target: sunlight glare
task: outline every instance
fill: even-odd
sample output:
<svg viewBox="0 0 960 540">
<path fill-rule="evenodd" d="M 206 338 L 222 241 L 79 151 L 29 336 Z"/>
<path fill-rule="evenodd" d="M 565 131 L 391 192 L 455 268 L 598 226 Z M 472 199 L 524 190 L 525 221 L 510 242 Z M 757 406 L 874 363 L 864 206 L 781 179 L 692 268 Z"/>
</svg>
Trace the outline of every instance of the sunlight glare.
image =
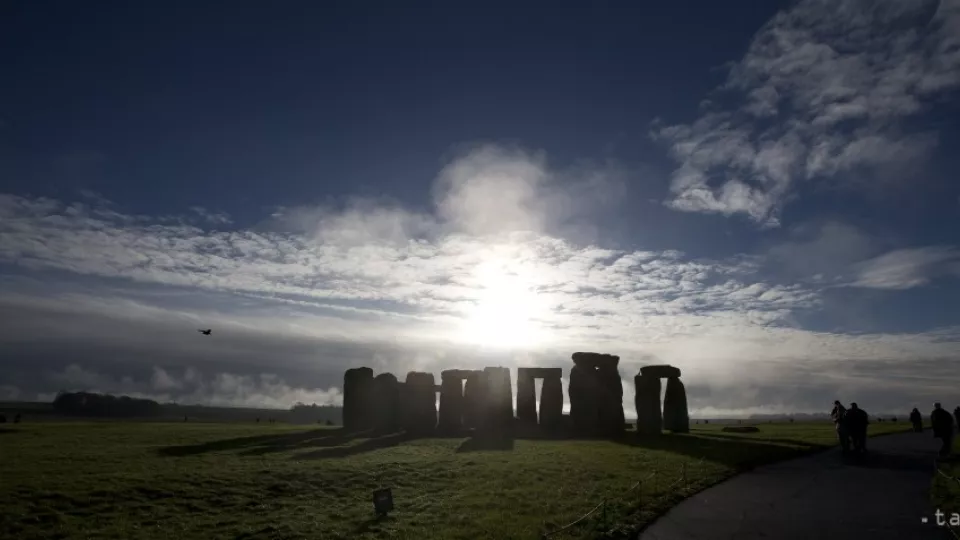
<svg viewBox="0 0 960 540">
<path fill-rule="evenodd" d="M 534 290 L 533 280 L 510 268 L 502 260 L 479 266 L 475 273 L 480 289 L 476 304 L 467 311 L 462 330 L 462 340 L 469 343 L 499 348 L 521 348 L 533 346 L 541 342 L 543 338 L 543 332 L 536 320 L 544 311 L 543 303 Z"/>
</svg>

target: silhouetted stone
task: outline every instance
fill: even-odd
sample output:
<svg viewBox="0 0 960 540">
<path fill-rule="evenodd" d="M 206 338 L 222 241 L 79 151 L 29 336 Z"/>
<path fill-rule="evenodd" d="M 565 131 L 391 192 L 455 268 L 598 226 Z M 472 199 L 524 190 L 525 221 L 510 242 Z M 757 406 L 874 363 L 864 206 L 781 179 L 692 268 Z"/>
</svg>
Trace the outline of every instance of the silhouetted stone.
<svg viewBox="0 0 960 540">
<path fill-rule="evenodd" d="M 387 432 L 396 432 L 401 426 L 401 415 L 400 384 L 395 376 L 390 373 L 381 373 L 374 378 L 374 391 L 375 413 L 376 418 L 375 427 L 379 430 Z"/>
<path fill-rule="evenodd" d="M 593 367 L 577 364 L 570 369 L 570 379 L 568 387 L 568 395 L 570 403 L 570 415 L 573 428 L 579 433 L 591 433 L 596 431 L 599 414 L 599 407 L 597 401 L 599 390 L 599 384 L 597 380 L 596 371 Z"/>
<path fill-rule="evenodd" d="M 371 368 L 365 367 L 347 369 L 344 375 L 343 398 L 343 422 L 346 430 L 364 430 L 373 427 L 374 419 L 372 414 L 373 410 L 372 396 L 373 382 L 373 372 Z"/>
<path fill-rule="evenodd" d="M 660 395 L 661 383 L 658 377 L 642 375 L 636 375 L 635 380 L 635 404 L 637 416 L 637 433 L 647 435 L 662 433 L 662 419 L 660 405 Z"/>
<path fill-rule="evenodd" d="M 544 378 L 541 390 L 539 416 L 539 425 L 549 431 L 558 431 L 562 428 L 563 420 L 563 398 L 562 383 L 560 377 Z"/>
<path fill-rule="evenodd" d="M 575 365 L 571 370 L 569 392 L 571 407 L 571 416 L 575 429 L 582 433 L 599 433 L 614 434 L 622 432 L 624 421 L 622 402 L 623 393 L 618 368 L 619 357 L 615 355 L 587 352 L 578 352 L 571 355 Z"/>
<path fill-rule="evenodd" d="M 456 433 L 462 429 L 462 420 L 464 411 L 463 379 L 465 374 L 458 370 L 449 370 L 441 373 L 441 384 L 438 428 L 447 433 Z"/>
<path fill-rule="evenodd" d="M 662 378 L 678 378 L 682 375 L 680 369 L 670 365 L 652 365 L 648 366 L 640 367 L 640 375 Z"/>
<path fill-rule="evenodd" d="M 597 369 L 606 367 L 615 369 L 618 365 L 619 360 L 619 356 L 601 353 L 587 352 L 577 352 L 572 354 L 572 359 L 575 365 Z"/>
<path fill-rule="evenodd" d="M 518 423 L 522 425 L 529 426 L 538 424 L 543 425 L 543 412 L 541 408 L 539 423 L 536 402 L 536 390 L 535 379 L 542 378 L 545 385 L 550 379 L 557 382 L 551 384 L 551 395 L 547 399 L 548 406 L 552 408 L 547 413 L 548 422 L 557 425 L 556 413 L 562 415 L 562 387 L 559 382 L 562 377 L 562 368 L 517 368 L 517 388 L 516 411 Z M 559 409 L 554 410 L 555 388 L 561 388 Z M 544 399 L 542 389 L 541 394 L 541 407 Z"/>
<path fill-rule="evenodd" d="M 604 433 L 613 434 L 622 433 L 625 420 L 623 408 L 623 390 L 620 375 L 616 366 L 604 365 L 596 370 L 599 393 L 597 397 L 598 409 L 598 429 Z"/>
<path fill-rule="evenodd" d="M 404 411 L 403 418 L 404 428 L 408 433 L 421 434 L 432 432 L 436 428 L 437 418 L 436 395 L 434 377 L 432 373 L 409 372 L 406 377 L 403 393 L 401 398 Z"/>
<path fill-rule="evenodd" d="M 519 423 L 526 426 L 532 426 L 537 424 L 536 394 L 535 389 L 535 378 L 531 376 L 528 369 L 522 368 L 518 368 L 516 406 L 516 413 Z"/>
<path fill-rule="evenodd" d="M 521 371 L 525 372 L 530 377 L 535 379 L 538 378 L 542 379 L 555 378 L 559 379 L 562 378 L 562 368 L 556 367 L 557 368 L 540 367 L 536 368 L 518 368 L 518 377 Z"/>
<path fill-rule="evenodd" d="M 514 419 L 512 387 L 509 369 L 501 367 L 486 367 L 483 372 L 483 416 L 481 425 L 485 431 L 494 432 L 504 432 L 512 428 Z"/>
<path fill-rule="evenodd" d="M 469 429 L 478 428 L 482 419 L 484 399 L 483 378 L 483 371 L 467 371 L 464 386 L 463 417 L 463 426 Z"/>
<path fill-rule="evenodd" d="M 675 433 L 685 433 L 689 432 L 689 419 L 686 395 L 684 386 L 678 377 L 672 377 L 667 380 L 663 406 L 663 424 L 665 429 Z"/>
</svg>

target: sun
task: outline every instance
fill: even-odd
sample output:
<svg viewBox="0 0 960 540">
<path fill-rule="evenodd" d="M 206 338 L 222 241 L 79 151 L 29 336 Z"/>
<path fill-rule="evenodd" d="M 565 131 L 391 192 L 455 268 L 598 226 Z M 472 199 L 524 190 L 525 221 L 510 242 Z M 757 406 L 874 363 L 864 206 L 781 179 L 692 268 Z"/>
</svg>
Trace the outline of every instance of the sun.
<svg viewBox="0 0 960 540">
<path fill-rule="evenodd" d="M 543 339 L 543 331 L 537 319 L 544 313 L 543 301 L 536 292 L 535 285 L 532 280 L 501 262 L 492 262 L 479 266 L 474 274 L 478 287 L 478 292 L 475 303 L 466 311 L 461 330 L 461 340 L 473 344 L 496 348 L 527 348 L 541 343 Z"/>
</svg>

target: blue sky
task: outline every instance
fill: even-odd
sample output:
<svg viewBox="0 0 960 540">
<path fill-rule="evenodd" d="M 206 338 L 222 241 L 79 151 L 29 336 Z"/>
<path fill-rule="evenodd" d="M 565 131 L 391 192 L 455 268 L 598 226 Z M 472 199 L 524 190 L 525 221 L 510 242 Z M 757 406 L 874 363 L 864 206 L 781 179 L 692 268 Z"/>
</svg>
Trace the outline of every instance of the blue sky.
<svg viewBox="0 0 960 540">
<path fill-rule="evenodd" d="M 297 400 L 336 401 L 343 368 L 364 365 L 397 373 L 495 364 L 569 366 L 573 350 L 619 353 L 628 409 L 637 367 L 659 361 L 682 367 L 694 410 L 709 413 L 822 410 L 840 396 L 871 409 L 895 411 L 949 398 L 960 379 L 950 372 L 960 353 L 960 184 L 956 179 L 960 133 L 960 6 L 957 1 L 884 1 L 634 4 L 317 2 L 198 4 L 7 2 L 0 10 L 0 60 L 6 82 L 0 94 L 0 304 L 6 324 L 0 331 L 0 398 L 43 398 L 61 388 L 83 388 L 216 403 L 286 406 Z M 214 327 L 210 338 L 193 330 Z"/>
</svg>

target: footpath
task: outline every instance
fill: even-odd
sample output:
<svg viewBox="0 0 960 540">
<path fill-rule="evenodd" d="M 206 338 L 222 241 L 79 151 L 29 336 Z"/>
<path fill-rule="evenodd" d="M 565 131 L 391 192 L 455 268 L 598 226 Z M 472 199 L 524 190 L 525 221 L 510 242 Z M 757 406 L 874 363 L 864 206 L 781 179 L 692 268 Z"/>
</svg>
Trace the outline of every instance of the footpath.
<svg viewBox="0 0 960 540">
<path fill-rule="evenodd" d="M 825 540 L 861 538 L 873 540 L 890 539 L 957 539 L 946 526 L 937 524 L 938 519 L 928 499 L 939 441 L 927 430 L 921 433 L 892 434 L 867 439 L 868 455 L 860 462 L 842 458 L 838 448 L 801 458 L 757 468 L 696 494 L 670 510 L 641 533 L 640 540 L 705 540 L 808 539 Z M 939 520 L 948 522 L 951 515 L 945 514 Z"/>
</svg>

